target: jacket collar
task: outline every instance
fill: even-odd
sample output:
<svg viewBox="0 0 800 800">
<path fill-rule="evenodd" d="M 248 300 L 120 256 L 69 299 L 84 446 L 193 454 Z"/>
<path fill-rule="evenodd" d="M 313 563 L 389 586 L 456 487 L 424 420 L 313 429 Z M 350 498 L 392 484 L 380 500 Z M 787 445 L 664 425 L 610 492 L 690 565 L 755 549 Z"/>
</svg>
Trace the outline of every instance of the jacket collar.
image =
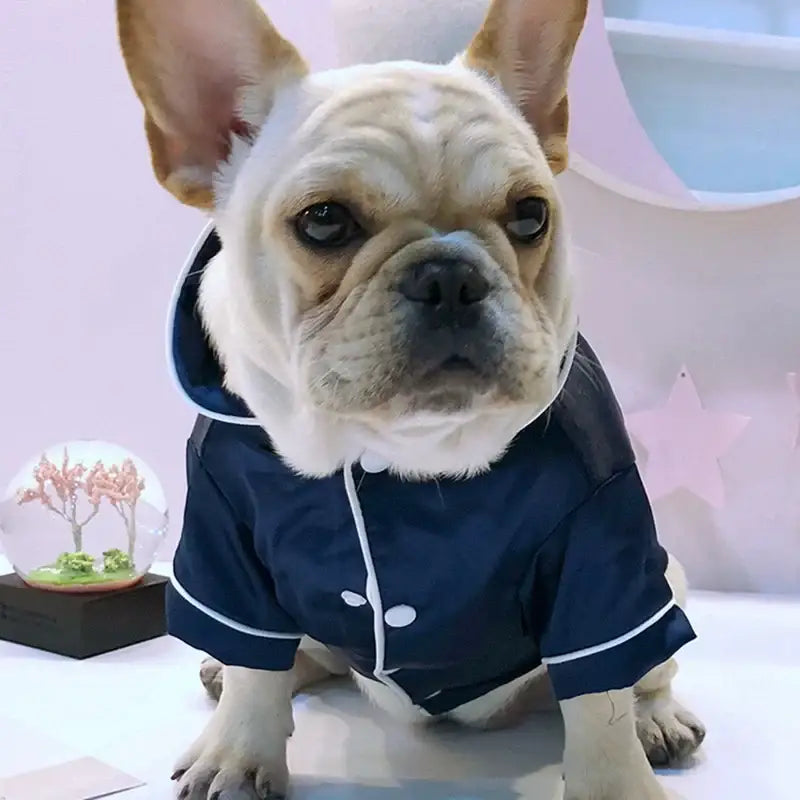
<svg viewBox="0 0 800 800">
<path fill-rule="evenodd" d="M 169 307 L 167 325 L 167 361 L 170 372 L 180 392 L 197 412 L 209 418 L 229 423 L 245 425 L 258 425 L 258 422 L 243 400 L 225 389 L 223 371 L 202 324 L 197 307 L 202 276 L 207 265 L 221 251 L 221 243 L 213 224 L 208 223 L 193 247 L 175 285 Z"/>
<path fill-rule="evenodd" d="M 169 370 L 180 392 L 197 412 L 209 418 L 229 423 L 243 425 L 259 425 L 258 421 L 243 400 L 225 389 L 223 371 L 202 324 L 197 307 L 202 276 L 208 264 L 221 250 L 222 244 L 212 222 L 204 228 L 192 249 L 177 280 L 169 306 L 167 326 L 167 359 Z M 577 328 L 563 357 L 556 393 L 550 403 L 526 424 L 532 422 L 547 410 L 561 394 L 573 364 L 578 338 Z"/>
</svg>

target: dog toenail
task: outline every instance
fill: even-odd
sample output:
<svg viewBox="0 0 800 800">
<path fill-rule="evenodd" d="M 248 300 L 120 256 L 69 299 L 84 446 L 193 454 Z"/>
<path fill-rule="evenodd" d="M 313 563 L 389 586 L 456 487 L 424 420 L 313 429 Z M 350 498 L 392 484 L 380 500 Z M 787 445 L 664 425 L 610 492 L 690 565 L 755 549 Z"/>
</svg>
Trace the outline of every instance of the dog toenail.
<svg viewBox="0 0 800 800">
<path fill-rule="evenodd" d="M 695 736 L 697 740 L 698 747 L 705 739 L 706 735 L 706 730 L 700 727 L 692 726 L 691 729 Z"/>
<path fill-rule="evenodd" d="M 650 761 L 653 766 L 665 766 L 669 764 L 670 758 L 668 751 L 665 747 L 658 747 L 650 751 L 649 758 Z"/>
<path fill-rule="evenodd" d="M 176 781 L 180 779 L 186 772 L 186 770 L 180 769 L 178 769 L 172 774 L 170 778 L 172 781 Z"/>
</svg>

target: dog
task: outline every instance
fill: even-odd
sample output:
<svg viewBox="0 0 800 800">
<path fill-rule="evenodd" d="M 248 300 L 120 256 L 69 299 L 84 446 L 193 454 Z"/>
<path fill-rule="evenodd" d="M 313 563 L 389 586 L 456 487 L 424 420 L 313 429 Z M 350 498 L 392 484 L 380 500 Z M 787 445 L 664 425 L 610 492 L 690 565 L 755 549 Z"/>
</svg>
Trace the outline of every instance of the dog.
<svg viewBox="0 0 800 800">
<path fill-rule="evenodd" d="M 375 703 L 414 722 L 443 716 L 481 728 L 509 723 L 544 679 L 559 703 L 565 724 L 564 780 L 567 800 L 663 800 L 666 796 L 651 768 L 688 757 L 704 739 L 703 725 L 671 696 L 676 652 L 695 636 L 684 613 L 686 587 L 683 570 L 657 543 L 651 512 L 617 403 L 589 345 L 579 334 L 565 218 L 555 180 L 568 163 L 568 69 L 586 14 L 587 0 L 494 0 L 468 49 L 446 65 L 392 62 L 310 73 L 299 51 L 276 30 L 255 0 L 117 0 L 118 30 L 125 63 L 144 112 L 155 177 L 180 201 L 211 213 L 212 222 L 178 281 L 170 318 L 170 359 L 175 379 L 200 413 L 187 447 L 188 490 L 183 530 L 168 596 L 170 632 L 214 657 L 202 667 L 203 682 L 220 699 L 209 725 L 176 767 L 179 797 L 200 800 L 243 789 L 262 797 L 284 797 L 289 787 L 285 745 L 293 730 L 291 695 L 326 676 L 350 674 Z"/>
</svg>

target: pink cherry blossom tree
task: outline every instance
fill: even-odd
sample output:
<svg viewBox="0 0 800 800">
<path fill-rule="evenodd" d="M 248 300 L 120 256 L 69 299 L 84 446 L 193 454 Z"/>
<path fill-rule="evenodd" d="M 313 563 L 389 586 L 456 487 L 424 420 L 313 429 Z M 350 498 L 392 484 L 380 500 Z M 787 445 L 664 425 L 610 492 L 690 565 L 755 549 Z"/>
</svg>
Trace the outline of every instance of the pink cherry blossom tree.
<svg viewBox="0 0 800 800">
<path fill-rule="evenodd" d="M 128 543 L 128 556 L 133 561 L 136 541 L 137 525 L 136 516 L 137 504 L 145 488 L 145 480 L 139 474 L 134 462 L 128 458 L 123 461 L 121 465 L 113 465 L 107 469 L 99 462 L 95 467 L 96 471 L 89 485 L 87 480 L 87 495 L 107 498 L 124 522 Z"/>
<path fill-rule="evenodd" d="M 107 499 L 123 520 L 128 542 L 128 556 L 133 561 L 136 541 L 137 523 L 136 518 L 137 504 L 145 488 L 145 479 L 140 476 L 134 461 L 128 458 L 119 465 L 105 466 L 100 460 L 89 470 L 81 463 L 70 465 L 68 452 L 66 447 L 60 467 L 43 455 L 33 471 L 35 487 L 18 491 L 17 502 L 21 505 L 37 501 L 70 524 L 75 552 L 83 550 L 83 528 L 98 514 L 103 500 Z M 79 508 L 79 497 L 84 494 L 90 509 L 81 516 Z"/>
<path fill-rule="evenodd" d="M 43 455 L 33 471 L 35 487 L 21 490 L 16 497 L 19 505 L 38 501 L 52 512 L 63 519 L 70 525 L 75 552 L 81 551 L 83 546 L 83 529 L 98 513 L 102 497 L 94 485 L 95 479 L 101 468 L 99 464 L 87 472 L 86 467 L 81 463 L 70 465 L 68 452 L 65 447 L 61 467 Z M 85 492 L 89 505 L 89 511 L 81 518 L 79 511 L 79 492 Z"/>
</svg>

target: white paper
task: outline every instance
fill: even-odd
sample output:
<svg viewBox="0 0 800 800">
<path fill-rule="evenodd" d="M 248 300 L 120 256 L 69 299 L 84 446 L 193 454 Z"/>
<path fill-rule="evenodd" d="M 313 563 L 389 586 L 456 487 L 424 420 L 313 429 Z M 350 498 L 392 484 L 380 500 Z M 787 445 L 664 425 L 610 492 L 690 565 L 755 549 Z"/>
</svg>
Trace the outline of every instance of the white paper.
<svg viewBox="0 0 800 800">
<path fill-rule="evenodd" d="M 7 778 L 0 778 L 0 800 L 94 800 L 123 792 L 143 785 L 142 781 L 94 758 L 87 757 L 66 762 L 53 766 L 21 773 Z"/>
</svg>

